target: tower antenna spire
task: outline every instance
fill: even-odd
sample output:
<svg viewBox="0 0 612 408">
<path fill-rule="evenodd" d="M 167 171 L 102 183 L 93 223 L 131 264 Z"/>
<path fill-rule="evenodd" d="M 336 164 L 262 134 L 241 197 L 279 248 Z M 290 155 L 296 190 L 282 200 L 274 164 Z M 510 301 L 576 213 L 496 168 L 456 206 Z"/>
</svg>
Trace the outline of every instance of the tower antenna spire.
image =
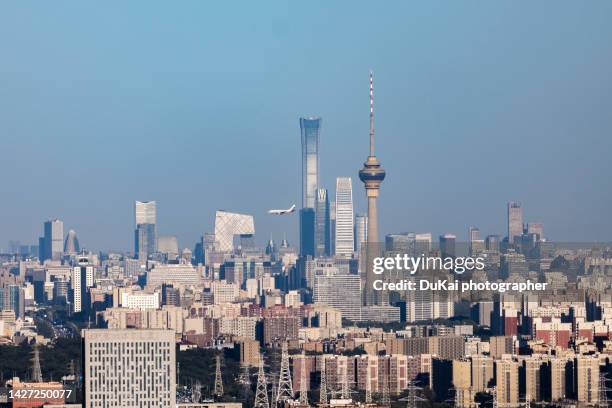
<svg viewBox="0 0 612 408">
<path fill-rule="evenodd" d="M 371 69 L 369 73 L 370 87 L 370 128 L 369 132 L 370 140 L 370 156 L 374 156 L 374 133 L 375 135 L 374 126 L 374 106 L 373 83 L 373 73 Z"/>
</svg>

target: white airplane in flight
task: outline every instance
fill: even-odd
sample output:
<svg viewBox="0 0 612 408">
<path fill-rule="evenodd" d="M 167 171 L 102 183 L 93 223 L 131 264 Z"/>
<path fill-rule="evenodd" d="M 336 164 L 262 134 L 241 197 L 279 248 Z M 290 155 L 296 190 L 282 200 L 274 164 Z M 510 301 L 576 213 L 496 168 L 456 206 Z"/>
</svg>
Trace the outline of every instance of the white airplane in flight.
<svg viewBox="0 0 612 408">
<path fill-rule="evenodd" d="M 295 211 L 295 204 L 294 204 L 288 209 L 273 209 L 268 211 L 269 214 L 276 215 L 284 215 L 289 214 Z"/>
</svg>

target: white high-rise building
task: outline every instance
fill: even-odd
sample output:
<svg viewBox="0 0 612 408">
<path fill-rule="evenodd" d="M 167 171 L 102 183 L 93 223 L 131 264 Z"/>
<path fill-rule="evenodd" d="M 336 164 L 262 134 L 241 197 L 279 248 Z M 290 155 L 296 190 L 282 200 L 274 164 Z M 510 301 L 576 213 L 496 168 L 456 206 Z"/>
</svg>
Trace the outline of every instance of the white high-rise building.
<svg viewBox="0 0 612 408">
<path fill-rule="evenodd" d="M 337 256 L 350 257 L 353 255 L 354 247 L 354 217 L 352 193 L 352 181 L 350 177 L 338 177 L 336 183 L 336 203 L 335 207 L 336 215 L 335 238 L 335 252 Z"/>
<path fill-rule="evenodd" d="M 156 224 L 156 201 L 145 201 L 143 202 L 139 201 L 135 201 L 135 225 L 144 224 Z"/>
<path fill-rule="evenodd" d="M 84 370 L 84 407 L 121 407 L 128 408 L 155 407 L 174 408 L 176 404 L 176 347 L 174 330 L 142 329 L 93 329 L 83 330 Z"/>
<path fill-rule="evenodd" d="M 87 258 L 83 258 L 79 260 L 78 266 L 74 266 L 72 269 L 70 287 L 71 285 L 72 311 L 75 313 L 81 312 L 88 307 L 87 303 L 87 295 L 89 288 L 94 287 L 94 266 L 90 264 Z"/>
<path fill-rule="evenodd" d="M 314 278 L 313 293 L 313 303 L 316 305 L 327 305 L 342 312 L 342 317 L 355 321 L 361 321 L 361 280 L 359 275 L 341 273 L 336 266 L 320 271 Z"/>
</svg>

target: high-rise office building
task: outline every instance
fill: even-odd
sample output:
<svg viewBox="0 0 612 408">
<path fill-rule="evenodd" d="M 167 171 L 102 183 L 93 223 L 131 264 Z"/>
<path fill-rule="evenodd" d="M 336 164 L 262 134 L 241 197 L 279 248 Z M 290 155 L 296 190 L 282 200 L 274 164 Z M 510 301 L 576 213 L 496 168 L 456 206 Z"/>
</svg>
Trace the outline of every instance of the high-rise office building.
<svg viewBox="0 0 612 408">
<path fill-rule="evenodd" d="M 314 208 L 315 204 L 317 191 L 319 184 L 319 143 L 321 122 L 321 118 L 315 117 L 304 117 L 300 119 L 302 154 L 302 208 Z"/>
<path fill-rule="evenodd" d="M 135 232 L 135 255 L 140 259 L 147 259 L 149 255 L 154 254 L 157 250 L 156 217 L 156 201 L 147 201 L 143 202 L 139 201 L 135 201 L 135 223 L 136 227 Z"/>
<path fill-rule="evenodd" d="M 80 251 L 80 247 L 78 239 L 75 231 L 72 229 L 68 231 L 64 244 L 64 253 L 67 255 L 76 255 Z"/>
<path fill-rule="evenodd" d="M 87 258 L 83 257 L 78 260 L 78 264 L 72 268 L 70 288 L 72 307 L 72 312 L 77 313 L 89 310 L 89 291 L 94 285 L 94 267 Z"/>
<path fill-rule="evenodd" d="M 335 238 L 336 256 L 352 257 L 354 249 L 354 217 L 352 191 L 352 181 L 350 177 L 338 177 L 336 183 L 336 225 Z"/>
<path fill-rule="evenodd" d="M 364 247 L 367 240 L 367 215 L 357 214 L 355 217 L 355 250 L 360 257 L 361 255 L 361 249 L 363 245 Z"/>
<path fill-rule="evenodd" d="M 486 250 L 491 251 L 499 251 L 500 249 L 500 239 L 499 235 L 488 235 L 485 240 L 485 246 Z"/>
<path fill-rule="evenodd" d="M 330 203 L 330 255 L 335 255 L 336 251 L 335 243 L 336 231 L 336 205 L 335 200 L 331 200 Z"/>
<path fill-rule="evenodd" d="M 444 258 L 447 257 L 456 257 L 456 236 L 452 234 L 445 234 L 439 237 L 440 252 L 440 256 Z"/>
<path fill-rule="evenodd" d="M 402 254 L 407 254 L 413 256 L 427 255 L 431 252 L 432 246 L 432 237 L 431 233 L 419 233 L 409 232 L 411 233 L 391 234 L 385 235 L 385 250 Z"/>
<path fill-rule="evenodd" d="M 314 208 L 302 208 L 299 213 L 300 248 L 299 252 L 301 256 L 315 256 L 315 243 L 316 239 L 315 234 L 316 214 Z"/>
<path fill-rule="evenodd" d="M 313 303 L 330 306 L 342 312 L 342 317 L 353 321 L 357 321 L 361 320 L 361 303 L 360 299 L 361 289 L 361 281 L 359 275 L 349 274 L 343 274 L 335 268 L 330 268 L 322 274 L 314 276 L 313 295 Z"/>
<path fill-rule="evenodd" d="M 317 206 L 319 179 L 319 143 L 321 122 L 321 118 L 315 117 L 301 117 L 300 122 L 302 153 L 302 208 L 299 213 L 300 239 L 300 255 L 305 256 L 314 256 L 318 250 L 317 235 Z"/>
<path fill-rule="evenodd" d="M 470 256 L 475 256 L 481 253 L 485 250 L 485 241 L 480 238 L 480 230 L 475 227 L 470 227 L 468 231 L 468 238 L 469 252 Z"/>
<path fill-rule="evenodd" d="M 471 242 L 476 240 L 480 240 L 480 230 L 476 227 L 469 227 L 468 234 L 468 238 L 470 243 Z"/>
<path fill-rule="evenodd" d="M 374 109 L 373 86 L 373 75 L 370 71 L 370 87 L 369 91 L 370 107 L 369 155 L 363 167 L 359 172 L 359 178 L 364 183 L 368 204 L 367 246 L 365 275 L 363 297 L 363 304 L 368 305 L 379 304 L 378 293 L 373 290 L 373 277 L 371 272 L 373 259 L 379 255 L 381 249 L 379 244 L 377 214 L 377 199 L 379 195 L 380 186 L 385 178 L 386 173 L 379 162 L 375 154 L 374 147 L 375 132 L 374 127 Z"/>
<path fill-rule="evenodd" d="M 176 404 L 176 347 L 174 330 L 138 329 L 92 329 L 83 331 L 83 339 L 84 407 L 118 407 L 131 408 L 154 407 L 174 408 Z"/>
<path fill-rule="evenodd" d="M 543 223 L 539 223 L 529 222 L 527 224 L 527 234 L 531 235 L 532 234 L 536 234 L 538 240 L 543 240 L 544 238 L 544 228 Z"/>
<path fill-rule="evenodd" d="M 63 226 L 63 222 L 58 219 L 55 219 L 44 222 L 44 232 L 43 243 L 44 247 L 43 252 L 43 260 L 51 259 L 52 260 L 60 260 L 63 254 L 63 243 L 64 239 Z"/>
<path fill-rule="evenodd" d="M 19 318 L 23 318 L 25 313 L 25 290 L 20 285 L 14 284 L 8 284 L 0 287 L 0 309 L 5 310 L 11 310 L 15 313 L 15 317 Z"/>
<path fill-rule="evenodd" d="M 157 252 L 166 256 L 168 260 L 173 260 L 178 258 L 179 254 L 179 250 L 178 241 L 176 236 L 168 235 L 160 235 L 158 238 Z"/>
<path fill-rule="evenodd" d="M 331 237 L 330 226 L 330 206 L 328 193 L 327 189 L 318 189 L 317 192 L 315 212 L 315 256 L 318 257 L 329 256 L 331 249 L 330 241 Z"/>
<path fill-rule="evenodd" d="M 517 202 L 508 202 L 507 207 L 507 221 L 508 243 L 513 244 L 515 240 L 519 239 L 523 233 L 523 214 L 521 204 Z"/>
<path fill-rule="evenodd" d="M 251 241 L 255 233 L 254 220 L 252 215 L 234 213 L 218 210 L 215 217 L 215 250 L 222 252 L 232 252 L 234 249 L 234 238 L 239 235 L 241 242 Z"/>
</svg>

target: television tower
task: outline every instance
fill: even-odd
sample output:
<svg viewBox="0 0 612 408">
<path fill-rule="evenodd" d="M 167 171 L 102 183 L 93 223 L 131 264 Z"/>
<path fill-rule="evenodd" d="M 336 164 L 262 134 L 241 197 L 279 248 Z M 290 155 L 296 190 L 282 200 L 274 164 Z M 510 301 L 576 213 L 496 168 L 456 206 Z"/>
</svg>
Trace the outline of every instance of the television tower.
<svg viewBox="0 0 612 408">
<path fill-rule="evenodd" d="M 377 199 L 379 195 L 380 186 L 384 179 L 386 174 L 380 163 L 375 155 L 374 146 L 375 131 L 374 130 L 374 109 L 373 86 L 373 74 L 370 70 L 370 119 L 369 140 L 370 142 L 369 155 L 363 167 L 359 172 L 359 177 L 365 186 L 368 203 L 367 238 L 366 239 L 366 274 L 363 305 L 373 305 L 378 303 L 375 298 L 377 296 L 372 287 L 373 283 L 372 278 L 372 264 L 374 257 L 378 256 L 377 246 L 379 245 L 377 215 Z"/>
</svg>

